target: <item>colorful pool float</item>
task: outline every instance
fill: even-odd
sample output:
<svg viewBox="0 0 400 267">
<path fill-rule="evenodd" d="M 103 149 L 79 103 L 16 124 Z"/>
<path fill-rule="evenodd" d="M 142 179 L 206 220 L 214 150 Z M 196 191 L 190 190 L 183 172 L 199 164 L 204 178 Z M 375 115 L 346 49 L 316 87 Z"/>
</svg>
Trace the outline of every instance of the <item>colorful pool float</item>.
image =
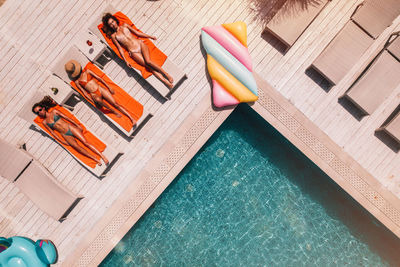
<svg viewBox="0 0 400 267">
<path fill-rule="evenodd" d="M 24 237 L 17 236 L 9 238 L 0 237 L 0 266 L 5 267 L 45 267 L 55 263 L 57 259 L 57 253 L 56 249 L 54 245 L 51 241 L 47 240 L 39 240 L 34 242 L 30 239 Z"/>
<path fill-rule="evenodd" d="M 208 71 L 212 79 L 213 87 L 213 102 L 216 107 L 221 107 L 238 104 L 244 102 L 255 102 L 258 98 L 257 85 L 252 73 L 252 65 L 251 58 L 248 51 L 247 44 L 247 28 L 244 22 L 239 21 L 234 23 L 217 26 L 208 26 L 202 28 L 202 43 L 207 53 L 207 65 Z"/>
</svg>

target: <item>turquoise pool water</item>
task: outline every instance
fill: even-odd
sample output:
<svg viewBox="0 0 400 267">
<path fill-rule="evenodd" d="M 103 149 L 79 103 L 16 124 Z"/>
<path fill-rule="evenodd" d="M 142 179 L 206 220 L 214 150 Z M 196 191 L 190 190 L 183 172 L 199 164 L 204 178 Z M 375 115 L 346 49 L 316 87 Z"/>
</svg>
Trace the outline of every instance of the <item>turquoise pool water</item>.
<svg viewBox="0 0 400 267">
<path fill-rule="evenodd" d="M 273 128 L 246 105 L 238 107 L 154 204 L 107 257 L 100 266 L 371 266 L 400 266 L 400 241 L 391 233 L 371 216 Z"/>
</svg>

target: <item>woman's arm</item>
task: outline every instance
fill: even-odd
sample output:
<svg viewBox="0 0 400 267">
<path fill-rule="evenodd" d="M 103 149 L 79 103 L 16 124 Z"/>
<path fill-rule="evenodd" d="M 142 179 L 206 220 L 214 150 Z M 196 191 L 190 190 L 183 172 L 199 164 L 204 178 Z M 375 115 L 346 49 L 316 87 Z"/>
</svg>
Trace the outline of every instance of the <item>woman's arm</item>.
<svg viewBox="0 0 400 267">
<path fill-rule="evenodd" d="M 114 94 L 115 92 L 100 76 L 96 75 L 93 71 L 89 70 L 86 71 L 99 81 L 104 84 L 107 89 L 108 89 L 111 94 Z"/>
<path fill-rule="evenodd" d="M 93 101 L 94 102 L 95 102 L 91 95 L 87 92 L 85 88 L 83 88 L 79 83 L 77 79 L 75 82 L 75 84 L 78 88 L 79 89 L 80 89 L 86 98 L 87 98 Z"/>
<path fill-rule="evenodd" d="M 138 31 L 133 28 L 129 25 L 125 23 L 124 25 L 133 33 L 138 36 L 141 37 L 147 38 L 155 40 L 158 39 L 154 36 L 152 36 Z"/>
<path fill-rule="evenodd" d="M 116 34 L 115 33 L 111 35 L 111 38 L 113 42 L 116 46 L 121 56 L 126 63 L 129 68 L 133 68 L 132 67 L 128 61 L 126 60 L 122 46 L 121 46 L 116 38 Z"/>
<path fill-rule="evenodd" d="M 44 127 L 48 130 L 55 139 L 62 144 L 67 145 L 69 144 L 65 141 L 59 138 L 51 128 L 45 123 L 43 123 Z"/>
</svg>

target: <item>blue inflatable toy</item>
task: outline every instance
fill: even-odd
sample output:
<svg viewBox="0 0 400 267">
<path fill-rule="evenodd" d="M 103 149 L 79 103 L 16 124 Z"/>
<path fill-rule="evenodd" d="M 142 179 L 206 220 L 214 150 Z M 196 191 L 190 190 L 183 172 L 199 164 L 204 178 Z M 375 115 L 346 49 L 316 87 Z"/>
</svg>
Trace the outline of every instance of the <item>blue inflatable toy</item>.
<svg viewBox="0 0 400 267">
<path fill-rule="evenodd" d="M 45 267 L 55 263 L 57 259 L 57 253 L 56 249 L 54 245 L 51 241 L 47 240 L 39 240 L 34 242 L 30 239 L 24 237 L 17 236 L 9 238 L 0 237 L 0 267 Z"/>
</svg>

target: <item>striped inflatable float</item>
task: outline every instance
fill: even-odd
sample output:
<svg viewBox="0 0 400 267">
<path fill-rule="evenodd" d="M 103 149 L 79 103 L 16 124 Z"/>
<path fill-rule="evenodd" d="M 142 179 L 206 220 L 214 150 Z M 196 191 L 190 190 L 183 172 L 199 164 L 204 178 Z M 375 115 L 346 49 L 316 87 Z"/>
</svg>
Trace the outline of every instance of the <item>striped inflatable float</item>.
<svg viewBox="0 0 400 267">
<path fill-rule="evenodd" d="M 252 65 L 251 58 L 248 51 L 247 44 L 247 28 L 244 22 L 239 21 L 234 23 L 219 25 L 221 26 L 211 26 L 203 27 L 201 35 L 202 43 L 207 53 L 207 67 L 213 83 L 213 102 L 216 107 L 221 107 L 233 105 L 244 102 L 253 102 L 258 99 L 257 86 L 252 73 Z"/>
</svg>

